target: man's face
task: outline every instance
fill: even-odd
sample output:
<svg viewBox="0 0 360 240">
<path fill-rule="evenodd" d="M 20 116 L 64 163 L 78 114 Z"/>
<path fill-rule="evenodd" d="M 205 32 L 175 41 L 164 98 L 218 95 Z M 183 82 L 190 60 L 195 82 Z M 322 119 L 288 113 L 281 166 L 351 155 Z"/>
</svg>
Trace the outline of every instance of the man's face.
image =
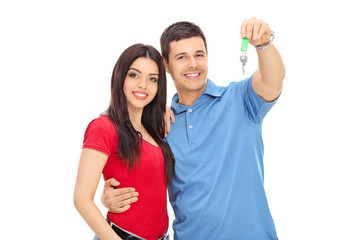
<svg viewBox="0 0 360 240">
<path fill-rule="evenodd" d="M 170 45 L 169 61 L 167 63 L 165 60 L 166 71 L 171 74 L 176 88 L 180 96 L 192 95 L 197 97 L 201 95 L 205 89 L 207 84 L 208 60 L 206 51 L 204 43 L 201 37 L 192 37 L 189 38 L 171 42 Z"/>
</svg>

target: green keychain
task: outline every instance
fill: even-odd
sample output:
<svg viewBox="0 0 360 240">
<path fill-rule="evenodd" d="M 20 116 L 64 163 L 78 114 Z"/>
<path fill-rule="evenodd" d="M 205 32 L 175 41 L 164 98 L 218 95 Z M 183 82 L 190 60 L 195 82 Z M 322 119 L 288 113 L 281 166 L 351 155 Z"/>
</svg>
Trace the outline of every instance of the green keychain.
<svg viewBox="0 0 360 240">
<path fill-rule="evenodd" d="M 242 39 L 241 51 L 247 51 L 248 47 L 248 45 L 249 39 L 245 38 Z"/>
<path fill-rule="evenodd" d="M 245 65 L 247 61 L 246 50 L 247 52 L 249 39 L 245 38 L 243 38 L 242 41 L 241 49 L 242 53 L 242 56 L 240 56 L 240 61 L 242 62 L 242 66 L 243 76 L 245 73 Z"/>
</svg>

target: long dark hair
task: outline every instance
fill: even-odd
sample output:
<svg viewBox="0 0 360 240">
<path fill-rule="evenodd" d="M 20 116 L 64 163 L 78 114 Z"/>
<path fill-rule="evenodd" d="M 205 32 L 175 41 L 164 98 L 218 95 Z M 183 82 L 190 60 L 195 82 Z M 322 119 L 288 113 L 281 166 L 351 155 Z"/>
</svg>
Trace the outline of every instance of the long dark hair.
<svg viewBox="0 0 360 240">
<path fill-rule="evenodd" d="M 171 182 L 174 172 L 174 167 L 175 159 L 168 144 L 162 138 L 165 133 L 164 114 L 166 106 L 166 76 L 164 64 L 160 53 L 152 46 L 141 44 L 135 44 L 126 49 L 119 58 L 113 70 L 111 81 L 111 101 L 109 106 L 105 113 L 113 123 L 118 135 L 119 143 L 117 147 L 120 159 L 132 170 L 140 161 L 140 146 L 142 142 L 142 137 L 141 133 L 135 130 L 130 120 L 127 105 L 126 97 L 123 90 L 124 82 L 130 67 L 135 60 L 141 57 L 144 57 L 152 60 L 157 64 L 159 73 L 158 82 L 158 91 L 153 100 L 144 107 L 141 121 L 146 130 L 160 147 L 163 153 L 165 162 L 165 167 L 167 182 Z"/>
</svg>

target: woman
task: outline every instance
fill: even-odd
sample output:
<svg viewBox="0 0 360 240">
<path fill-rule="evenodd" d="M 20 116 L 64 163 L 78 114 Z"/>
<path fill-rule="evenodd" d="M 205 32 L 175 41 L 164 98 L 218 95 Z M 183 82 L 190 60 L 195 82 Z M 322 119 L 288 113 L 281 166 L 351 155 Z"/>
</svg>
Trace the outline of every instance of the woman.
<svg viewBox="0 0 360 240">
<path fill-rule="evenodd" d="M 167 182 L 171 181 L 174 173 L 174 158 L 167 143 L 161 140 L 165 133 L 163 116 L 165 111 L 166 97 L 166 75 L 161 55 L 156 49 L 150 46 L 141 44 L 135 44 L 124 51 L 118 60 L 113 71 L 111 83 L 111 100 L 110 105 L 103 115 L 91 122 L 86 129 L 75 188 L 74 199 L 75 206 L 84 219 L 96 234 L 95 239 L 119 239 L 134 236 L 130 239 L 164 239 L 168 226 L 166 190 Z M 106 221 L 94 203 L 93 199 L 102 172 L 104 179 L 114 178 L 121 183 L 121 187 L 134 187 L 139 194 L 138 201 L 131 205 L 131 209 L 120 214 L 115 214 L 108 212 Z"/>
</svg>

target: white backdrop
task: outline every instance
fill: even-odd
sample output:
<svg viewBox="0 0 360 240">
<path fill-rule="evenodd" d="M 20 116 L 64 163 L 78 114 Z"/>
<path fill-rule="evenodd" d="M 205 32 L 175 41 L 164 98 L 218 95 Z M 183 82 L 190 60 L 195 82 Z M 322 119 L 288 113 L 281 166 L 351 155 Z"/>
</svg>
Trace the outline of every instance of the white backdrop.
<svg viewBox="0 0 360 240">
<path fill-rule="evenodd" d="M 92 239 L 93 233 L 74 208 L 72 197 L 84 131 L 89 122 L 108 107 L 110 92 L 110 77 L 114 64 L 123 50 L 132 44 L 139 42 L 150 44 L 160 49 L 159 38 L 163 30 L 175 21 L 184 20 L 192 21 L 201 27 L 207 37 L 209 54 L 209 77 L 220 86 L 243 79 L 240 62 L 240 26 L 244 18 L 255 16 L 267 21 L 276 35 L 274 43 L 281 53 L 287 70 L 283 93 L 279 101 L 265 119 L 263 129 L 265 148 L 265 185 L 271 210 L 280 239 L 360 239 L 359 153 L 360 120 L 359 113 L 359 38 L 357 9 L 350 0 L 338 1 L 225 1 L 141 1 L 4 1 L 0 3 L 1 40 L 0 49 L 0 94 L 1 114 L 0 135 L 1 161 L 0 172 L 1 196 L 0 201 L 1 235 L 11 239 Z M 255 71 L 257 64 L 255 50 L 250 47 L 248 52 L 249 62 L 246 68 L 246 78 Z M 168 101 L 176 91 L 169 76 Z M 172 220 L 173 213 L 169 204 L 169 213 Z M 97 195 L 96 200 L 105 214 Z M 100 181 L 99 190 L 104 185 Z"/>
</svg>

